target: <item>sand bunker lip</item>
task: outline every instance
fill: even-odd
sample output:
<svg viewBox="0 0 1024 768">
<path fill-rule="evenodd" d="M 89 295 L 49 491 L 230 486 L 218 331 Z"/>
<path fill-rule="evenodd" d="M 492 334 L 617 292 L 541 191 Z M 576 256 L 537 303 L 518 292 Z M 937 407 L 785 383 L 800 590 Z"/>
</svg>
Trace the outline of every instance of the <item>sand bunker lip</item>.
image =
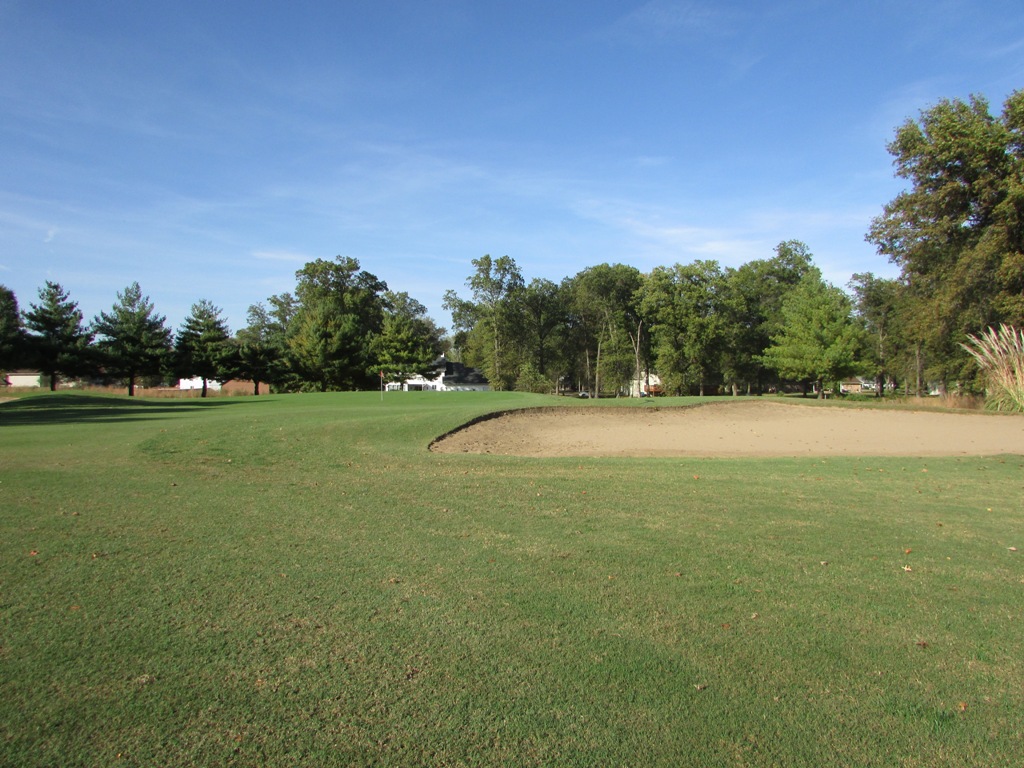
<svg viewBox="0 0 1024 768">
<path fill-rule="evenodd" d="M 442 453 L 466 453 L 537 457 L 696 457 L 975 456 L 1024 453 L 1024 416 L 868 408 L 812 407 L 764 399 L 720 402 L 684 407 L 557 407 L 514 411 L 476 421 L 435 441 L 429 449 Z"/>
</svg>

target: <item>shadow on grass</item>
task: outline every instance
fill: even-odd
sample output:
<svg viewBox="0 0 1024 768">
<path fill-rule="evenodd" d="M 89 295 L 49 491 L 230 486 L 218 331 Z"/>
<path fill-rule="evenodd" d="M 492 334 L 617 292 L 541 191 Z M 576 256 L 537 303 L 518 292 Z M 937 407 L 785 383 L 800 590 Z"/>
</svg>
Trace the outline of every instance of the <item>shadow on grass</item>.
<svg viewBox="0 0 1024 768">
<path fill-rule="evenodd" d="M 117 397 L 62 393 L 58 394 L 26 397 L 0 405 L 0 427 L 8 426 L 40 424 L 103 423 L 158 419 L 201 409 L 214 408 L 236 404 L 237 400 L 222 398 L 203 400 L 144 400 Z"/>
</svg>

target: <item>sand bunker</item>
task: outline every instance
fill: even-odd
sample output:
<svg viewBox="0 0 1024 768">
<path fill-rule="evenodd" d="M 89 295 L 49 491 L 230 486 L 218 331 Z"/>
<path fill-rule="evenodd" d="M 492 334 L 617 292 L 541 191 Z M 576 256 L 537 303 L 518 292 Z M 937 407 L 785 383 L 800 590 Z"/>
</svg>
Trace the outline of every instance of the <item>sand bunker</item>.
<svg viewBox="0 0 1024 768">
<path fill-rule="evenodd" d="M 513 412 L 468 426 L 437 441 L 430 449 L 446 453 L 482 453 L 536 457 L 599 456 L 806 457 L 813 456 L 968 456 L 1024 453 L 1024 416 L 807 406 L 768 400 L 744 401 L 679 408 L 660 408 L 654 405 L 637 408 L 549 408 Z"/>
</svg>

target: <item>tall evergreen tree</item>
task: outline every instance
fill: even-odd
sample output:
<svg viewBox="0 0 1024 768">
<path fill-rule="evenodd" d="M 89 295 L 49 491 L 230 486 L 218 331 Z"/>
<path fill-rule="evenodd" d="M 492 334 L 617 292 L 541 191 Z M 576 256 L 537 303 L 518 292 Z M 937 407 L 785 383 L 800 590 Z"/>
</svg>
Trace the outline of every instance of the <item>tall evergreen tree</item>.
<svg viewBox="0 0 1024 768">
<path fill-rule="evenodd" d="M 436 326 L 428 316 L 424 306 L 404 292 L 387 292 L 386 297 L 387 307 L 382 331 L 374 340 L 372 351 L 374 358 L 374 367 L 391 380 L 402 380 L 412 375 L 428 373 L 433 370 L 433 364 L 444 351 L 442 338 L 444 331 Z"/>
<path fill-rule="evenodd" d="M 179 330 L 175 344 L 176 367 L 182 377 L 198 377 L 202 379 L 201 397 L 207 397 L 208 381 L 225 381 L 230 377 L 236 364 L 233 359 L 233 349 L 227 324 L 221 315 L 222 310 L 209 301 L 204 299 L 193 305 L 190 313 Z"/>
<path fill-rule="evenodd" d="M 129 396 L 134 396 L 137 379 L 141 376 L 160 374 L 169 361 L 172 344 L 171 332 L 165 324 L 165 317 L 155 314 L 154 307 L 148 296 L 143 296 L 139 284 L 134 282 L 123 291 L 119 293 L 110 313 L 102 313 L 93 321 L 92 330 L 99 337 L 96 346 L 105 372 L 126 380 Z"/>
<path fill-rule="evenodd" d="M 354 389 L 367 378 L 364 367 L 358 363 L 365 360 L 366 342 L 358 317 L 352 313 L 339 313 L 337 304 L 327 299 L 304 304 L 293 322 L 293 328 L 288 339 L 288 354 L 293 369 L 305 386 L 311 384 L 321 392 L 341 389 Z"/>
<path fill-rule="evenodd" d="M 25 334 L 20 311 L 15 293 L 5 286 L 0 285 L 0 372 L 21 367 L 25 352 Z"/>
<path fill-rule="evenodd" d="M 783 330 L 773 338 L 773 344 L 766 351 L 763 357 L 765 364 L 773 368 L 785 379 L 815 383 L 819 398 L 824 397 L 824 387 L 856 372 L 863 341 L 862 333 L 851 318 L 852 306 L 848 297 L 839 289 L 823 281 L 818 270 L 814 269 L 803 277 L 800 283 L 787 297 L 782 307 L 784 322 Z"/>
<path fill-rule="evenodd" d="M 27 342 L 28 357 L 49 380 L 51 392 L 56 390 L 59 377 L 80 375 L 90 370 L 92 366 L 90 344 L 93 336 L 83 323 L 83 315 L 76 302 L 70 300 L 68 292 L 55 282 L 47 281 L 39 291 L 39 304 L 30 304 L 30 310 L 25 313 L 25 324 L 28 331 Z"/>
</svg>

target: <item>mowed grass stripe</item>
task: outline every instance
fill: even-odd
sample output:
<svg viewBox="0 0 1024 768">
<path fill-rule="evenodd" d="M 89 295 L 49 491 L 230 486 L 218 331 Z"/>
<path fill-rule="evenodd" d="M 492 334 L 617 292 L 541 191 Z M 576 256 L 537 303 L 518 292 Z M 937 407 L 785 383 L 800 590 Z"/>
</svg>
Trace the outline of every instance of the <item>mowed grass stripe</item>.
<svg viewBox="0 0 1024 768">
<path fill-rule="evenodd" d="M 0 406 L 0 687 L 0 763 L 12 765 L 422 765 L 774 765 L 945 765 L 1013 763 L 1021 748 L 1024 677 L 1019 591 L 1024 580 L 1020 557 L 1023 459 L 550 459 L 428 454 L 431 439 L 489 410 L 555 404 L 556 399 L 514 394 L 366 393 L 135 403 L 120 398 L 46 397 Z"/>
</svg>

